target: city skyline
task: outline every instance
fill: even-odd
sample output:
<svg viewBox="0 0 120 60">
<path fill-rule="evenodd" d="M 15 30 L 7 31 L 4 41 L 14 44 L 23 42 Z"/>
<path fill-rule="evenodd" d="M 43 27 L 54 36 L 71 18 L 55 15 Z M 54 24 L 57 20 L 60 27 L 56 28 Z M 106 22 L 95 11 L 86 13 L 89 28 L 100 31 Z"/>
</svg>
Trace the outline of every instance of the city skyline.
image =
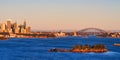
<svg viewBox="0 0 120 60">
<path fill-rule="evenodd" d="M 92 27 L 94 28 L 98 28 L 106 30 L 120 30 L 119 25 L 120 27 L 119 21 L 120 23 L 120 5 L 120 1 L 118 0 L 115 1 L 111 0 L 77 0 L 44 0 L 26 0 L 27 1 L 22 0 L 18 1 L 19 0 L 0 0 L 0 5 L 1 9 L 0 13 L 0 22 L 4 22 L 8 20 L 6 19 L 12 19 L 12 21 L 16 21 L 20 23 L 26 19 L 28 23 L 32 28 L 32 30 L 80 30 L 86 28 Z"/>
<path fill-rule="evenodd" d="M 31 28 L 27 23 L 25 18 L 24 21 L 22 24 L 17 23 L 16 21 L 14 22 L 10 19 L 9 19 L 5 22 L 0 22 L 0 32 L 2 32 L 7 33 L 5 32 L 12 34 L 25 33 L 23 34 L 30 33 L 31 33 Z"/>
<path fill-rule="evenodd" d="M 101 28 L 90 27 L 77 30 L 73 29 L 75 30 L 70 29 L 72 30 L 37 30 L 31 29 L 33 28 L 29 25 L 27 20 L 25 18 L 22 22 L 21 20 L 22 23 L 18 22 L 16 20 L 8 19 L 7 19 L 3 21 L 0 21 L 0 29 L 5 29 L 6 28 L 11 29 L 13 28 L 10 26 L 15 25 L 13 27 L 18 28 L 20 26 L 24 28 L 24 29 L 29 28 L 30 28 L 29 31 L 30 33 L 30 31 L 33 32 L 46 31 L 46 32 L 49 31 L 62 31 L 60 32 L 64 31 L 62 32 L 68 32 L 79 31 L 85 29 L 90 29 L 88 28 L 93 29 L 91 28 L 96 29 L 103 29 Z M 113 32 L 120 32 L 120 30 L 106 30 L 104 31 Z M 8 24 L 9 22 L 9 26 Z M 0 31 L 1 33 L 1 30 Z M 2 30 L 2 32 L 3 32 L 3 31 Z M 4 30 L 4 32 L 5 32 L 5 31 Z"/>
</svg>

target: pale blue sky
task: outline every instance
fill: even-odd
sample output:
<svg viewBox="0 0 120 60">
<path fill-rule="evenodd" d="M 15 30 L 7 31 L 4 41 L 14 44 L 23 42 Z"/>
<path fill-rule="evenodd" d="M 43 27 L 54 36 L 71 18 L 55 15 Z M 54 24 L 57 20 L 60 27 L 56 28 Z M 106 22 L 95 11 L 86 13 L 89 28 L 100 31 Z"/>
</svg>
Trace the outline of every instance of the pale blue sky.
<svg viewBox="0 0 120 60">
<path fill-rule="evenodd" d="M 23 19 L 26 18 L 28 23 L 32 28 L 34 30 L 70 30 L 75 30 L 75 29 L 79 30 L 85 28 L 92 27 L 99 28 L 107 30 L 120 30 L 120 0 L 0 0 L 0 21 L 6 21 L 6 19 L 12 19 L 14 21 L 19 21 L 17 22 L 21 23 L 25 20 Z"/>
</svg>

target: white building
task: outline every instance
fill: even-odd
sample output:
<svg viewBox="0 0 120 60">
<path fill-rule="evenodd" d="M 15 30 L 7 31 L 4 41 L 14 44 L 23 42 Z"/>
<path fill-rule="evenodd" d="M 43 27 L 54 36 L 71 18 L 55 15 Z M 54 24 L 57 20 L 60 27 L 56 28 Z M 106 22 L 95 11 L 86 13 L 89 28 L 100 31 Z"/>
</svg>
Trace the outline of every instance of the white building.
<svg viewBox="0 0 120 60">
<path fill-rule="evenodd" d="M 65 33 L 61 32 L 59 33 L 55 33 L 55 36 L 58 37 L 65 37 L 67 35 Z"/>
</svg>

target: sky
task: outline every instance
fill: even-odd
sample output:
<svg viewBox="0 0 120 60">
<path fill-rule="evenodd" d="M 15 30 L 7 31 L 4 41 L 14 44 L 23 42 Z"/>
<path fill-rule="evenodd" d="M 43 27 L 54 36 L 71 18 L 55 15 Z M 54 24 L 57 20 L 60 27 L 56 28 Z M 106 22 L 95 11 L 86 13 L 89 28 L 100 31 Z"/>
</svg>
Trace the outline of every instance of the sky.
<svg viewBox="0 0 120 60">
<path fill-rule="evenodd" d="M 0 22 L 6 22 L 8 18 L 9 19 L 12 19 L 13 22 L 17 21 L 19 24 L 23 23 L 24 19 L 26 19 L 29 26 L 30 25 L 32 28 L 32 30 L 80 30 L 86 28 L 98 28 L 106 30 L 120 30 L 120 0 L 0 0 Z"/>
</svg>

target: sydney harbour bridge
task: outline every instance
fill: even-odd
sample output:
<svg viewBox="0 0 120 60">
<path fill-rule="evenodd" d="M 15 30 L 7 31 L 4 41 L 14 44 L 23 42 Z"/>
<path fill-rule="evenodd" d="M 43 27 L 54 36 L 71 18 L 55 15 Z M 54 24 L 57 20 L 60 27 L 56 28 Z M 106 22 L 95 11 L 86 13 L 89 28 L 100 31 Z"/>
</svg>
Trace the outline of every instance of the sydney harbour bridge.
<svg viewBox="0 0 120 60">
<path fill-rule="evenodd" d="M 81 30 L 80 30 L 77 32 L 79 36 L 80 35 L 85 36 L 94 35 L 99 36 L 100 35 L 104 35 L 108 32 L 107 31 L 97 28 L 86 28 Z"/>
</svg>

